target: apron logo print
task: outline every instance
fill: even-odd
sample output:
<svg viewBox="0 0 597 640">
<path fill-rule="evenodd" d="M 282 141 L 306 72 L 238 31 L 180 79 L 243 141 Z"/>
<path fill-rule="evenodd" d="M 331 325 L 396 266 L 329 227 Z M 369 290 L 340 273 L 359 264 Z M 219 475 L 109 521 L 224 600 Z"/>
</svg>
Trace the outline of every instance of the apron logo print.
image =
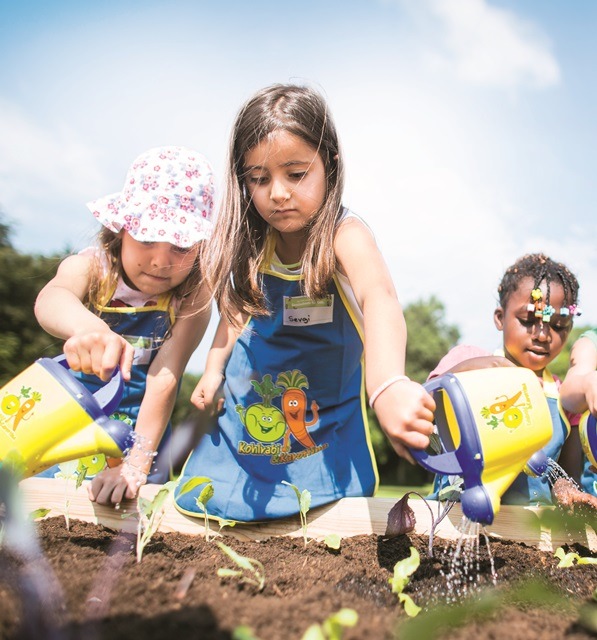
<svg viewBox="0 0 597 640">
<path fill-rule="evenodd" d="M 315 401 L 311 402 L 312 419 L 307 422 L 307 397 L 304 390 L 309 388 L 308 379 L 299 369 L 279 373 L 274 385 L 271 374 L 266 374 L 260 382 L 253 380 L 251 382 L 257 394 L 262 397 L 262 402 L 252 404 L 245 409 L 242 405 L 237 405 L 236 410 L 244 427 L 252 438 L 260 443 L 266 443 L 270 446 L 240 442 L 238 451 L 241 453 L 259 455 L 272 455 L 272 462 L 290 462 L 297 457 L 305 457 L 306 451 L 299 454 L 291 454 L 291 437 L 308 451 L 315 453 L 328 446 L 318 447 L 307 430 L 319 422 L 319 407 Z M 281 410 L 272 404 L 272 399 L 281 396 Z M 282 444 L 274 444 L 283 439 Z"/>
</svg>

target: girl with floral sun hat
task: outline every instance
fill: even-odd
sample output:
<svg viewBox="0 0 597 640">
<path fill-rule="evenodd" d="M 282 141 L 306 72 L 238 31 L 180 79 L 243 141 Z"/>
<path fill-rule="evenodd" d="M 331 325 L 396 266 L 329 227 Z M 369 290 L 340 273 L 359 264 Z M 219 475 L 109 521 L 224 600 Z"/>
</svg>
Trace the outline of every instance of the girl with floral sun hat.
<svg viewBox="0 0 597 640">
<path fill-rule="evenodd" d="M 164 450 L 170 434 L 169 421 L 176 397 L 179 381 L 190 357 L 202 338 L 210 318 L 209 294 L 203 283 L 199 264 L 200 246 L 211 234 L 214 184 L 211 166 L 201 154 L 183 147 L 167 146 L 152 149 L 138 156 L 128 171 L 122 191 L 91 202 L 87 205 L 102 225 L 98 235 L 98 246 L 67 257 L 60 265 L 56 275 L 41 291 L 35 305 L 36 317 L 43 328 L 54 336 L 65 339 L 64 351 L 70 368 L 77 372 L 93 392 L 120 367 L 126 387 L 116 416 L 134 425 L 137 436 L 135 445 L 124 461 L 112 461 L 93 478 L 90 487 L 90 498 L 104 505 L 135 497 L 140 485 L 148 481 L 162 483 L 169 477 L 170 465 L 166 455 L 157 455 Z M 57 469 L 48 469 L 43 475 L 53 476 Z"/>
</svg>

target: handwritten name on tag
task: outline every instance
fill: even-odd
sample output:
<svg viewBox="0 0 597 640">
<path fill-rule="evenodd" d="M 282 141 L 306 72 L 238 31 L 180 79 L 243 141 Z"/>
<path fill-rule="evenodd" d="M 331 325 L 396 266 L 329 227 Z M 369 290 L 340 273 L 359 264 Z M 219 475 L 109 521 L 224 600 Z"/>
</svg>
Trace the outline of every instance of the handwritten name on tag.
<svg viewBox="0 0 597 640">
<path fill-rule="evenodd" d="M 315 300 L 309 298 L 305 296 L 291 297 L 284 296 L 284 313 L 283 324 L 286 326 L 306 326 L 329 323 L 333 322 L 333 315 L 334 295 L 329 295 L 324 298 Z"/>
</svg>

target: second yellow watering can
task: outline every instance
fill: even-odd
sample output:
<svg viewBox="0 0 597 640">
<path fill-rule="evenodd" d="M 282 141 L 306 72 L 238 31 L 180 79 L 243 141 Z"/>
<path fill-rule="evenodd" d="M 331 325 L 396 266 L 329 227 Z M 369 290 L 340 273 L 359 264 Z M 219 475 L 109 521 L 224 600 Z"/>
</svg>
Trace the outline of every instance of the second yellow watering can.
<svg viewBox="0 0 597 640">
<path fill-rule="evenodd" d="M 496 367 L 439 376 L 423 385 L 434 397 L 437 406 L 435 421 L 443 452 L 435 455 L 426 451 L 410 450 L 414 457 L 422 466 L 437 474 L 463 477 L 464 490 L 461 496 L 462 512 L 474 522 L 490 524 L 499 510 L 502 496 L 523 469 L 530 475 L 542 475 L 547 467 L 547 457 L 540 450 L 551 440 L 553 428 L 548 404 L 536 374 L 524 367 Z"/>
<path fill-rule="evenodd" d="M 93 394 L 69 372 L 64 355 L 54 359 L 42 357 L 0 389 L 0 463 L 7 459 L 17 460 L 24 477 L 32 476 L 58 463 L 100 453 L 110 457 L 122 457 L 133 444 L 133 430 L 128 424 L 108 418 L 117 408 L 123 393 L 123 383 L 119 370 L 106 384 Z"/>
</svg>

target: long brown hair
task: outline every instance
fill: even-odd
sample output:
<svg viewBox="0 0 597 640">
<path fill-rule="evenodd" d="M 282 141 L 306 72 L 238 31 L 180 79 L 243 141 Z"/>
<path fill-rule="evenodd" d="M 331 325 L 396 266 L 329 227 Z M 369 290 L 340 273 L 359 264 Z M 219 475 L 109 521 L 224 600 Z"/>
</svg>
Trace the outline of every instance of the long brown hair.
<svg viewBox="0 0 597 640">
<path fill-rule="evenodd" d="M 231 134 L 224 196 L 211 240 L 203 246 L 204 252 L 205 278 L 216 300 L 221 314 L 234 325 L 234 315 L 239 312 L 249 315 L 266 315 L 268 311 L 260 283 L 259 270 L 265 258 L 266 241 L 270 228 L 257 211 L 245 187 L 245 155 L 274 131 L 283 130 L 297 136 L 319 153 L 324 165 L 326 180 L 326 189 L 323 204 L 308 226 L 306 245 L 301 261 L 304 279 L 302 284 L 305 295 L 315 299 L 323 296 L 335 270 L 334 235 L 342 212 L 343 166 L 338 136 L 326 103 L 320 94 L 311 88 L 295 85 L 274 84 L 261 90 L 245 103 L 238 114 Z"/>
</svg>

